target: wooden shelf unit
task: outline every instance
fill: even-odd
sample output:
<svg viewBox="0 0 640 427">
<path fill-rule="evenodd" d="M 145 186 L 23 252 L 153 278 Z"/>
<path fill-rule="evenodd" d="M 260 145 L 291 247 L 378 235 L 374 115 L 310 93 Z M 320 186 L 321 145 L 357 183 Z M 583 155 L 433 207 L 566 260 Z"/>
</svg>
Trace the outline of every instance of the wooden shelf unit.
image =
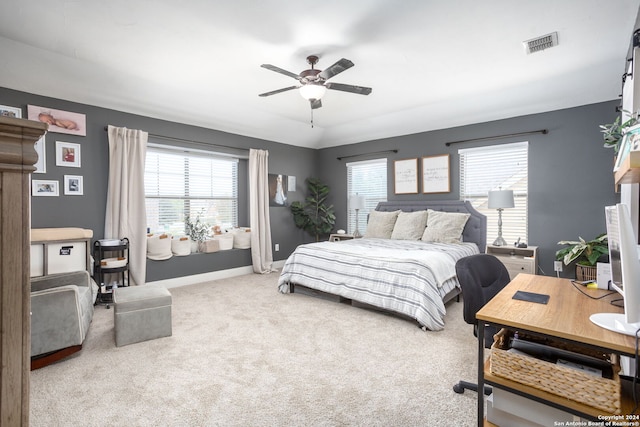
<svg viewBox="0 0 640 427">
<path fill-rule="evenodd" d="M 615 185 L 625 184 L 640 183 L 640 151 L 631 151 L 618 170 L 614 173 L 615 181 Z"/>
</svg>

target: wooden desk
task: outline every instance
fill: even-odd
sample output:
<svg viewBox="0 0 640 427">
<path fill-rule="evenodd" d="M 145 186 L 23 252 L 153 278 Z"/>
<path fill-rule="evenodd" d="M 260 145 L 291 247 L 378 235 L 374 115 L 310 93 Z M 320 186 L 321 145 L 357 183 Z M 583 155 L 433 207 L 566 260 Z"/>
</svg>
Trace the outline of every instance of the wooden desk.
<svg viewBox="0 0 640 427">
<path fill-rule="evenodd" d="M 591 314 L 602 312 L 622 312 L 622 309 L 610 304 L 611 300 L 621 297 L 617 294 L 598 300 L 591 299 L 584 295 L 571 284 L 570 280 L 551 277 L 526 274 L 520 274 L 476 314 L 479 323 L 486 323 L 515 330 L 532 332 L 602 349 L 606 351 L 635 357 L 635 341 L 633 337 L 609 331 L 595 325 L 588 319 Z M 484 361 L 484 328 L 480 327 L 478 331 L 478 380 L 479 390 L 483 390 L 485 382 L 517 393 L 578 415 L 595 418 L 599 415 L 606 415 L 591 407 L 531 388 L 509 380 L 491 375 Z M 548 304 L 540 304 L 512 299 L 513 295 L 519 290 L 550 295 Z M 484 400 L 483 393 L 478 393 L 478 425 L 482 427 L 484 416 Z M 594 297 L 605 295 L 607 291 L 580 287 L 583 291 Z M 622 409 L 632 409 L 634 403 L 623 400 Z"/>
</svg>

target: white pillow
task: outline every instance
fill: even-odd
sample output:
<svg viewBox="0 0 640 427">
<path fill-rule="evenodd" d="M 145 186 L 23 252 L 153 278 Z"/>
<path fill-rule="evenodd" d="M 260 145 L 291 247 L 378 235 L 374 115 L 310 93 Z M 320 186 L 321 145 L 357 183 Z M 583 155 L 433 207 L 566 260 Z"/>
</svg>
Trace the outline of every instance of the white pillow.
<svg viewBox="0 0 640 427">
<path fill-rule="evenodd" d="M 398 216 L 401 211 L 397 209 L 397 211 L 390 212 L 372 211 L 369 215 L 369 219 L 365 233 L 363 237 L 366 238 L 391 238 L 395 223 Z"/>
<path fill-rule="evenodd" d="M 428 214 L 427 225 L 422 236 L 422 240 L 428 242 L 451 243 L 457 243 L 461 241 L 462 233 L 470 214 L 466 213 L 457 213 L 436 211 L 429 209 Z"/>
<path fill-rule="evenodd" d="M 425 230 L 428 214 L 426 210 L 421 211 L 411 212 L 400 212 L 394 226 L 391 239 L 406 240 L 420 240 Z"/>
</svg>

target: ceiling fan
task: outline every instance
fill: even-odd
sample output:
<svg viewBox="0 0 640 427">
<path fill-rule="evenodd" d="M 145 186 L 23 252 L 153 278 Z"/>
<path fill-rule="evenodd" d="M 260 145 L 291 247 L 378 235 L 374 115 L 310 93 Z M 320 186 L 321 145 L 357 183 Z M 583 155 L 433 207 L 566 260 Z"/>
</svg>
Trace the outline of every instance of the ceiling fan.
<svg viewBox="0 0 640 427">
<path fill-rule="evenodd" d="M 354 66 L 353 62 L 345 58 L 341 59 L 323 71 L 315 69 L 314 67 L 318 61 L 318 56 L 312 55 L 307 57 L 307 62 L 311 65 L 311 69 L 304 70 L 298 74 L 293 73 L 270 64 L 262 64 L 261 67 L 280 73 L 298 80 L 299 84 L 292 86 L 260 94 L 259 97 L 264 97 L 295 89 L 299 89 L 302 97 L 310 101 L 310 105 L 313 110 L 322 107 L 321 99 L 327 89 L 337 90 L 347 92 L 364 95 L 369 95 L 373 89 L 367 87 L 329 82 L 327 81 L 336 75 Z"/>
</svg>

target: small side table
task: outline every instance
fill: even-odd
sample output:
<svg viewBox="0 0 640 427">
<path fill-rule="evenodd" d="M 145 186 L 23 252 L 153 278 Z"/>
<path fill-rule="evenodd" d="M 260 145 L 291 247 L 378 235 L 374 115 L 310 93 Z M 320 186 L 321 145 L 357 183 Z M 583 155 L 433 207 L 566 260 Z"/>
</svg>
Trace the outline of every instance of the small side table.
<svg viewBox="0 0 640 427">
<path fill-rule="evenodd" d="M 339 234 L 335 233 L 330 235 L 329 240 L 331 242 L 337 242 L 345 240 L 350 240 L 355 238 L 355 236 L 351 234 Z"/>
</svg>

